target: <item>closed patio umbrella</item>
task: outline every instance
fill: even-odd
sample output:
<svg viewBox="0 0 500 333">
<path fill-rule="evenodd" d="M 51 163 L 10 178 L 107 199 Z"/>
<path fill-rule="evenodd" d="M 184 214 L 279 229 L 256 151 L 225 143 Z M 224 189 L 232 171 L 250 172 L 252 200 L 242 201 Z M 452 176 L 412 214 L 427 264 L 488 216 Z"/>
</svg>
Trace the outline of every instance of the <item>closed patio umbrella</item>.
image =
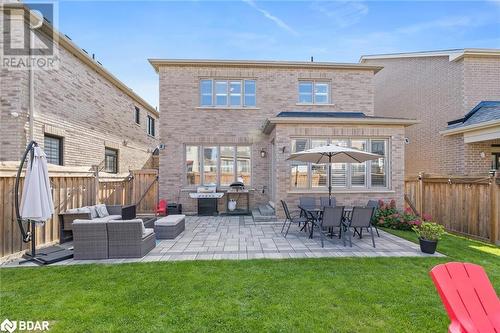
<svg viewBox="0 0 500 333">
<path fill-rule="evenodd" d="M 331 206 L 331 196 L 332 192 L 331 179 L 331 163 L 362 163 L 369 160 L 375 160 L 383 157 L 383 156 L 376 154 L 363 151 L 353 148 L 342 147 L 337 145 L 329 144 L 330 145 L 320 146 L 303 151 L 291 154 L 287 160 L 292 160 L 296 161 L 309 162 L 316 164 L 328 164 L 329 170 L 328 184 L 329 196 L 329 203 Z"/>
<path fill-rule="evenodd" d="M 27 164 L 23 189 L 22 193 L 21 208 L 20 215 L 22 219 L 28 220 L 43 224 L 50 218 L 54 211 L 48 171 L 46 155 L 40 147 L 35 146 L 31 157 Z"/>
</svg>

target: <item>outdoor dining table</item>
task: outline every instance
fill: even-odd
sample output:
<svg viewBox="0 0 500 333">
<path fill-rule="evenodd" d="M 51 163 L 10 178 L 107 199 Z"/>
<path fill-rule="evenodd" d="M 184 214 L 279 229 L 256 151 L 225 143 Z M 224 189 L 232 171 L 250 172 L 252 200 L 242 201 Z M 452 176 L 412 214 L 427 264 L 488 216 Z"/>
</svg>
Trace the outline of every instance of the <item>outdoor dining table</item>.
<svg viewBox="0 0 500 333">
<path fill-rule="evenodd" d="M 309 207 L 298 205 L 299 209 L 302 211 L 310 213 L 311 216 L 317 221 L 322 213 L 324 209 L 324 207 Z M 352 213 L 353 209 L 353 207 L 344 207 L 344 217 L 349 219 Z M 312 225 L 310 233 L 309 238 L 313 238 L 313 227 Z M 301 231 L 305 229 L 307 223 L 302 227 Z M 312 222 L 313 224 L 316 222 Z"/>
</svg>

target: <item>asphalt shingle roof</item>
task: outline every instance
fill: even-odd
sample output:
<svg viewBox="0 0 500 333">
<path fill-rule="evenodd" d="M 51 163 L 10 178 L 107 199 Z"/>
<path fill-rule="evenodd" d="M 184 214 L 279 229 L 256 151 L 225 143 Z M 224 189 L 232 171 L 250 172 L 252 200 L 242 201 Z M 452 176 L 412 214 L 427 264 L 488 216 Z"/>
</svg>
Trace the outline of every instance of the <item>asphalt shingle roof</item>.
<svg viewBox="0 0 500 333">
<path fill-rule="evenodd" d="M 496 120 L 500 120 L 500 101 L 482 101 L 468 113 L 462 118 L 448 122 L 448 126 L 447 129 L 454 129 L 467 126 L 478 124 L 489 121 Z"/>
</svg>

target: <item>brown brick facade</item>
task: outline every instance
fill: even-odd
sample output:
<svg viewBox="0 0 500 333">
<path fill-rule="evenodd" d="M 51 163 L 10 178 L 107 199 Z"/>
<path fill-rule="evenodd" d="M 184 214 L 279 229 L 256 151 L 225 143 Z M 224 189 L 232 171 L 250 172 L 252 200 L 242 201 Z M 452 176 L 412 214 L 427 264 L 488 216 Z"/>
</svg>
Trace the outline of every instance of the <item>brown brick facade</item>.
<svg viewBox="0 0 500 333">
<path fill-rule="evenodd" d="M 380 136 L 391 140 L 391 187 L 381 192 L 347 192 L 336 194 L 342 204 L 364 204 L 369 198 L 380 199 L 397 198 L 398 205 L 402 206 L 403 194 L 402 190 L 404 169 L 403 126 L 325 125 L 298 126 L 278 125 L 272 134 L 267 135 L 262 132 L 264 121 L 283 111 L 355 111 L 373 115 L 373 69 L 321 69 L 304 67 L 266 66 L 244 64 L 240 66 L 212 65 L 159 65 L 158 69 L 160 83 L 161 133 L 161 142 L 166 143 L 166 149 L 160 152 L 160 197 L 182 203 L 186 212 L 196 212 L 196 200 L 189 198 L 188 193 L 195 189 L 186 187 L 184 145 L 212 145 L 235 144 L 252 145 L 252 185 L 251 206 L 272 200 L 277 204 L 281 198 L 295 202 L 299 194 L 290 192 L 289 183 L 290 162 L 285 161 L 290 152 L 290 138 L 300 133 L 310 136 L 336 137 L 355 136 L 369 137 Z M 199 107 L 199 81 L 204 78 L 217 79 L 256 79 L 257 103 L 255 108 L 231 108 Z M 319 79 L 331 82 L 331 105 L 298 105 L 298 83 L 300 79 Z M 219 211 L 225 211 L 223 200 L 219 200 Z M 272 158 L 276 158 L 273 176 L 272 172 Z M 266 157 L 261 157 L 260 150 L 266 150 Z M 286 153 L 281 152 L 281 147 L 287 147 Z M 273 196 L 273 180 L 275 192 Z"/>
<path fill-rule="evenodd" d="M 382 116 L 396 116 L 420 119 L 421 123 L 408 128 L 406 135 L 410 141 L 406 148 L 405 168 L 407 175 L 414 175 L 421 171 L 438 174 L 487 175 L 491 166 L 491 144 L 484 145 L 481 149 L 487 155 L 483 158 L 475 144 L 465 144 L 462 135 L 444 136 L 439 133 L 447 128 L 447 122 L 462 117 L 481 101 L 500 100 L 500 56 L 465 56 L 454 61 L 447 55 L 439 56 L 404 57 L 369 59 L 363 59 L 362 63 L 380 65 L 384 67 L 375 77 L 375 114 Z"/>
<path fill-rule="evenodd" d="M 63 165 L 68 166 L 90 166 L 103 162 L 105 147 L 118 149 L 119 172 L 125 172 L 131 169 L 139 169 L 148 164 L 152 153 L 158 143 L 159 120 L 157 112 L 150 106 L 130 92 L 125 92 L 123 84 L 117 87 L 115 78 L 109 79 L 111 75 L 70 42 L 61 43 L 57 46 L 60 59 L 59 67 L 54 70 L 35 70 L 35 94 L 34 139 L 43 147 L 45 133 L 63 138 Z M 29 119 L 28 115 L 29 101 L 29 78 L 27 70 L 17 70 L 1 68 L 0 73 L 1 94 L 0 133 L 0 161 L 18 160 L 29 140 Z M 148 136 L 146 127 L 148 115 L 156 119 L 156 137 Z M 140 124 L 136 124 L 134 116 L 135 107 L 140 108 Z"/>
</svg>

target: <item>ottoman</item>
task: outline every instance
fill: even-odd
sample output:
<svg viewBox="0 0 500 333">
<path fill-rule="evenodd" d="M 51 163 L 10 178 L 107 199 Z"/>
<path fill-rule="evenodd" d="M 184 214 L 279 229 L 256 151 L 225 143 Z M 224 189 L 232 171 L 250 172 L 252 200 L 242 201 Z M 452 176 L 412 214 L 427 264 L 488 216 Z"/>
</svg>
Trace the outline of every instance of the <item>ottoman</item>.
<svg viewBox="0 0 500 333">
<path fill-rule="evenodd" d="M 185 230 L 185 215 L 169 215 L 159 219 L 155 221 L 154 226 L 155 233 L 158 239 L 174 239 L 181 233 Z"/>
</svg>

